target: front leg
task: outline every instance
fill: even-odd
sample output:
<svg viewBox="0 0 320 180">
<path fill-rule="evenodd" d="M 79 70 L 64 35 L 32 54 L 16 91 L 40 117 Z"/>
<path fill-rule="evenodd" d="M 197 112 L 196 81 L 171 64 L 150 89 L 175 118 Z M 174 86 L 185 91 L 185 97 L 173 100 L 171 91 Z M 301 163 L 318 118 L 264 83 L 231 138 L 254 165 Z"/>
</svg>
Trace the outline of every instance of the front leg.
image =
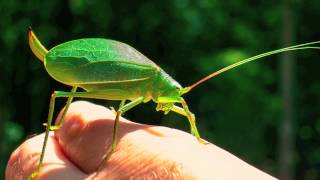
<svg viewBox="0 0 320 180">
<path fill-rule="evenodd" d="M 200 137 L 195 121 L 195 117 L 193 113 L 189 111 L 188 105 L 182 97 L 159 97 L 157 100 L 158 103 L 157 110 L 161 110 L 168 114 L 169 111 L 173 111 L 184 116 L 186 116 L 189 122 L 191 129 L 192 134 L 196 137 L 198 141 L 202 143 L 204 142 Z M 175 103 L 180 103 L 182 106 L 182 108 L 175 105 L 173 104 Z"/>
</svg>

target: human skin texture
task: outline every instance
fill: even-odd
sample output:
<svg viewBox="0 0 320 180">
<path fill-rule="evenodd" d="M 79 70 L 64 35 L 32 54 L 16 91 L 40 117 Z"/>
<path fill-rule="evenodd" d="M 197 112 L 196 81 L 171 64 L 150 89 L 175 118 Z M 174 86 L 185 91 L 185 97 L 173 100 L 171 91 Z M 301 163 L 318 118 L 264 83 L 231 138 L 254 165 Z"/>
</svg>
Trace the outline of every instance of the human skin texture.
<svg viewBox="0 0 320 180">
<path fill-rule="evenodd" d="M 114 112 L 102 106 L 95 105 L 84 101 L 80 101 L 72 103 L 66 116 L 62 128 L 55 132 L 51 132 L 45 154 L 43 166 L 36 179 L 56 180 L 61 179 L 75 180 L 84 179 L 202 179 L 215 179 L 222 180 L 246 179 L 273 180 L 275 178 L 259 170 L 226 151 L 209 142 L 204 144 L 198 142 L 194 136 L 182 131 L 165 127 L 147 125 L 135 123 L 122 118 L 120 120 L 116 150 L 107 161 L 103 161 L 103 157 L 110 149 L 113 125 L 115 114 Z M 44 135 L 43 133 L 27 140 L 16 149 L 12 154 L 8 162 L 5 176 L 6 180 L 27 179 L 30 174 L 36 170 L 41 151 Z"/>
</svg>

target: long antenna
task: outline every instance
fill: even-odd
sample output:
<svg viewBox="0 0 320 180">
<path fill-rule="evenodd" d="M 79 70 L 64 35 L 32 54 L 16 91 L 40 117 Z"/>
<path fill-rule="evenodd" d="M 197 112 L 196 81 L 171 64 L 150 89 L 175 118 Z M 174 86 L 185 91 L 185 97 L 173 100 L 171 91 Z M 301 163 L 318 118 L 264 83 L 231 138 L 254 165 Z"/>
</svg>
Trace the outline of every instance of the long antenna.
<svg viewBox="0 0 320 180">
<path fill-rule="evenodd" d="M 320 44 L 320 41 L 316 41 L 314 42 L 306 43 L 288 47 L 275 50 L 260 54 L 246 59 L 240 61 L 236 63 L 232 64 L 217 71 L 205 77 L 193 84 L 184 88 L 185 92 L 187 92 L 194 88 L 195 87 L 211 78 L 216 76 L 224 72 L 232 69 L 243 64 L 268 56 L 280 53 L 282 52 L 299 50 L 308 49 L 320 49 L 320 47 L 313 46 L 309 46 L 311 45 Z"/>
</svg>

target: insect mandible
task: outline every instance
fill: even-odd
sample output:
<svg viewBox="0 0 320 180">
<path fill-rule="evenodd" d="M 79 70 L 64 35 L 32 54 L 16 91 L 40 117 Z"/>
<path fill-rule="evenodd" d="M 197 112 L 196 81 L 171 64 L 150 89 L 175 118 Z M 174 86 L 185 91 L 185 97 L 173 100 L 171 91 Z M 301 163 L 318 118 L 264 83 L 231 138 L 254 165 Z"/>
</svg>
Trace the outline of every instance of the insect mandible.
<svg viewBox="0 0 320 180">
<path fill-rule="evenodd" d="M 283 52 L 306 49 L 320 49 L 319 47 L 313 45 L 320 43 L 319 41 L 292 46 L 264 53 L 248 58 L 226 67 L 209 75 L 189 86 L 183 87 L 169 75 L 157 65 L 142 54 L 127 44 L 112 40 L 99 38 L 94 38 L 80 39 L 67 42 L 54 47 L 48 51 L 41 43 L 33 32 L 29 27 L 28 35 L 30 48 L 37 58 L 41 60 L 50 76 L 61 83 L 72 86 L 71 92 L 55 91 L 51 97 L 50 102 L 44 142 L 37 170 L 30 177 L 30 179 L 35 178 L 41 169 L 47 142 L 50 131 L 58 130 L 62 126 L 64 118 L 74 97 L 113 100 L 117 100 L 121 101 L 119 107 L 116 111 L 116 115 L 113 129 L 111 151 L 105 154 L 104 159 L 108 159 L 115 149 L 117 142 L 117 131 L 119 123 L 119 117 L 125 112 L 142 103 L 145 103 L 151 100 L 157 104 L 156 111 L 163 111 L 166 115 L 170 110 L 184 116 L 188 119 L 191 128 L 191 132 L 197 139 L 201 143 L 205 142 L 200 137 L 195 121 L 195 116 L 189 109 L 187 104 L 182 96 L 201 83 L 217 75 L 241 65 L 267 56 Z M 55 101 L 59 97 L 64 97 L 68 98 L 66 105 L 58 125 L 51 125 L 53 116 Z M 85 91 L 77 92 L 78 87 Z"/>
</svg>

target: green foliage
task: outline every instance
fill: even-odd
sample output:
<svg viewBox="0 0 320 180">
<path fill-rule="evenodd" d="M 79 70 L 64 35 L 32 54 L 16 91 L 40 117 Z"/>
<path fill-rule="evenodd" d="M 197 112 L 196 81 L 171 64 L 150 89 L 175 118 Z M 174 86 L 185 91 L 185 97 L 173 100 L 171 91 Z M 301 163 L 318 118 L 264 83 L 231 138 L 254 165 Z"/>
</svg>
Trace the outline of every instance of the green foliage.
<svg viewBox="0 0 320 180">
<path fill-rule="evenodd" d="M 233 1 L 221 1 L 203 0 L 199 1 L 183 0 L 116 1 L 106 0 L 87 1 L 83 0 L 57 1 L 12 1 L 0 1 L 0 48 L 0 120 L 1 118 L 0 131 L 2 139 L 0 146 L 1 172 L 3 172 L 10 154 L 27 136 L 44 130 L 41 124 L 46 120 L 50 93 L 54 90 L 70 90 L 64 86 L 50 78 L 40 62 L 35 59 L 28 47 L 26 31 L 28 26 L 32 26 L 48 49 L 57 44 L 75 39 L 89 37 L 100 37 L 118 40 L 129 44 L 158 64 L 184 86 L 189 85 L 211 72 L 246 57 L 280 47 L 282 20 L 282 4 L 276 0 L 262 1 L 241 0 Z M 262 61 L 248 64 L 216 77 L 194 89 L 185 97 L 191 109 L 196 115 L 200 132 L 203 137 L 237 155 L 248 162 L 274 175 L 278 175 L 278 142 L 279 125 L 282 120 L 282 100 L 280 94 L 280 67 L 277 55 Z M 320 58 L 319 51 L 310 51 L 296 52 L 297 57 L 295 94 L 297 107 L 295 114 L 296 162 L 296 179 L 318 179 L 320 175 L 319 171 L 320 153 L 319 139 L 320 133 L 320 97 L 320 85 L 319 76 Z M 296 1 L 292 4 L 295 15 L 295 41 L 299 43 L 319 40 L 320 1 Z M 162 124 L 189 130 L 185 119 L 170 112 L 167 117 L 154 111 L 155 107 L 143 104 L 131 112 L 127 112 L 126 117 L 135 121 L 151 124 Z M 61 108 L 64 102 L 60 101 L 57 109 Z"/>
</svg>

